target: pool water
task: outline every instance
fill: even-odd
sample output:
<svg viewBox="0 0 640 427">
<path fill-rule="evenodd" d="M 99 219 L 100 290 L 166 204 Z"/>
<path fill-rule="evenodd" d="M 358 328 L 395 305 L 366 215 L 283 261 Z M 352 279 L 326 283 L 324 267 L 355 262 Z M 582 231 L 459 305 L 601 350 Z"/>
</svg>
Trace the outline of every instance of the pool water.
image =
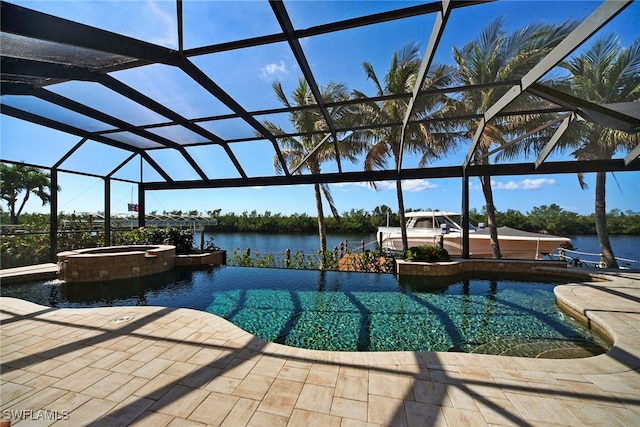
<svg viewBox="0 0 640 427">
<path fill-rule="evenodd" d="M 55 307 L 86 307 L 128 305 L 150 305 L 193 308 L 219 315 L 245 330 L 263 339 L 291 346 L 313 349 L 344 351 L 455 351 L 535 357 L 583 357 L 606 352 L 609 344 L 560 311 L 556 306 L 553 289 L 559 282 L 526 282 L 516 277 L 460 277 L 444 279 L 424 277 L 404 278 L 399 282 L 394 275 L 249 268 L 223 266 L 199 270 L 177 269 L 169 273 L 130 280 L 87 284 L 70 284 L 53 281 L 2 287 L 2 296 L 12 296 Z"/>
</svg>

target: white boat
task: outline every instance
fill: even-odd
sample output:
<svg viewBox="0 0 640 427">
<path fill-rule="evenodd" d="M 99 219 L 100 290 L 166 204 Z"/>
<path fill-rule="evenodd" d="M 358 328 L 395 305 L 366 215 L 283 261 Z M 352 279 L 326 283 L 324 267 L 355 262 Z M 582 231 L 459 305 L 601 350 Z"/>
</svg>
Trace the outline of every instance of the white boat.
<svg viewBox="0 0 640 427">
<path fill-rule="evenodd" d="M 449 255 L 454 257 L 462 255 L 462 238 L 463 230 L 460 224 L 461 213 L 434 211 L 406 212 L 408 247 L 425 245 L 438 246 L 442 243 Z M 500 251 L 503 258 L 526 259 L 539 259 L 565 244 L 570 242 L 569 238 L 540 233 L 528 232 L 508 227 L 497 228 Z M 493 258 L 493 251 L 491 246 L 489 229 L 480 224 L 480 227 L 471 227 L 469 231 L 469 256 L 480 258 Z M 401 227 L 378 227 L 377 236 L 378 242 L 382 249 L 397 252 L 403 251 L 401 232 Z"/>
</svg>

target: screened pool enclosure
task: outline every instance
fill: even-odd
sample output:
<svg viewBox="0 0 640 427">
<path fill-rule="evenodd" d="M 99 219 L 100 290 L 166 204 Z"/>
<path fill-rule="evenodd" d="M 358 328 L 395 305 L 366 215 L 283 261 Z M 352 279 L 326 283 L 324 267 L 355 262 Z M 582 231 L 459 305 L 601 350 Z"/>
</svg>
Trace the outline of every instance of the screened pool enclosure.
<svg viewBox="0 0 640 427">
<path fill-rule="evenodd" d="M 145 225 L 145 195 L 156 190 L 321 184 L 428 178 L 461 178 L 462 212 L 468 211 L 470 177 L 579 173 L 604 171 L 637 173 L 640 169 L 640 111 L 637 96 L 605 103 L 587 99 L 551 80 L 567 73 L 558 64 L 579 55 L 603 35 L 616 32 L 637 40 L 640 8 L 631 1 L 578 2 L 442 1 L 425 2 L 181 1 L 150 2 L 1 2 L 1 109 L 4 128 L 25 122 L 73 136 L 73 144 L 25 139 L 3 139 L 0 161 L 10 164 L 22 163 L 47 170 L 56 189 L 59 173 L 74 173 L 104 180 L 104 217 L 111 217 L 111 186 L 114 181 L 136 184 L 139 224 Z M 527 9 L 544 8 L 553 24 L 572 22 L 565 37 L 514 77 L 491 81 L 455 78 L 442 85 L 429 84 L 439 63 L 452 62 L 452 51 L 478 38 L 480 33 L 465 25 L 476 16 L 492 17 L 478 24 L 480 30 L 500 15 L 508 22 L 531 24 Z M 419 43 L 421 64 L 413 85 L 401 93 L 374 90 L 362 70 L 362 63 L 380 57 L 373 65 L 382 75 L 395 51 L 412 42 Z M 559 149 L 575 127 L 589 123 L 629 135 L 625 150 L 617 150 L 610 156 L 575 156 Z M 363 140 L 373 141 L 391 133 L 399 138 L 398 160 L 383 168 L 367 168 L 362 153 L 355 154 L 358 162 L 346 162 L 342 147 Z M 420 131 L 433 136 L 424 152 L 441 147 L 438 135 L 448 135 L 463 156 L 421 164 L 412 144 Z M 294 73 L 307 88 L 309 101 L 304 105 L 282 103 L 272 89 L 279 73 Z M 306 138 L 316 142 L 296 165 L 288 161 L 287 141 Z M 485 137 L 498 127 L 514 129 L 494 150 L 479 151 Z M 317 123 L 302 133 L 290 123 L 292 113 L 313 113 Z M 345 98 L 322 97 L 329 82 L 343 82 L 351 90 Z M 51 203 L 51 248 L 56 248 L 57 196 L 54 190 Z M 303 166 L 305 161 L 322 152 L 327 160 L 319 172 Z M 371 114 L 389 103 L 404 106 L 403 115 Z M 464 101 L 475 93 L 487 101 L 472 108 Z M 110 235 L 110 222 L 105 220 L 106 243 Z M 372 56 L 358 57 L 354 52 L 370 52 Z M 345 120 L 343 111 L 360 119 Z M 78 161 L 88 155 L 96 161 Z M 449 102 L 460 108 L 443 108 Z"/>
</svg>

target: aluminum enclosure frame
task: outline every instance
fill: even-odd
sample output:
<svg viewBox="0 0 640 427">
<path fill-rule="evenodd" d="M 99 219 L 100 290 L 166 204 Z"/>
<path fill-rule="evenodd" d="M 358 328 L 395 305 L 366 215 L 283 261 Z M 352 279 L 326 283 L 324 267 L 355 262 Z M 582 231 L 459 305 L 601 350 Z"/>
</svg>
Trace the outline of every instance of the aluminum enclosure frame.
<svg viewBox="0 0 640 427">
<path fill-rule="evenodd" d="M 280 28 L 279 32 L 184 50 L 183 38 L 184 24 L 182 0 L 176 0 L 178 49 L 174 50 L 126 36 L 15 5 L 5 1 L 0 2 L 2 49 L 0 53 L 0 94 L 33 97 L 77 114 L 110 125 L 110 130 L 95 131 L 59 121 L 43 112 L 21 109 L 4 103 L 0 104 L 2 114 L 77 136 L 80 142 L 50 165 L 32 165 L 51 171 L 53 183 L 60 171 L 102 178 L 105 182 L 105 205 L 109 204 L 112 180 L 119 180 L 114 175 L 129 162 L 147 163 L 162 179 L 158 181 L 124 181 L 136 183 L 139 189 L 140 223 L 144 224 L 144 199 L 146 191 L 177 189 L 215 188 L 336 183 L 425 178 L 462 178 L 463 212 L 468 208 L 468 178 L 478 176 L 556 174 L 611 171 L 619 172 L 640 170 L 640 144 L 631 150 L 624 159 L 549 162 L 547 158 L 570 122 L 576 116 L 632 133 L 640 132 L 640 110 L 636 104 L 621 106 L 598 105 L 545 86 L 539 82 L 546 72 L 580 47 L 582 43 L 628 7 L 633 1 L 606 0 L 561 43 L 518 81 L 496 82 L 491 85 L 508 89 L 501 99 L 480 114 L 464 117 L 445 117 L 438 120 L 479 120 L 480 124 L 463 163 L 449 167 L 404 168 L 400 159 L 398 170 L 344 172 L 338 155 L 339 133 L 349 130 L 373 129 L 377 127 L 398 127 L 404 137 L 408 125 L 417 121 L 410 118 L 417 97 L 430 95 L 420 89 L 451 15 L 457 9 L 474 7 L 488 1 L 434 1 L 373 14 L 305 28 L 296 28 L 291 20 L 285 2 L 269 0 L 272 13 Z M 360 126 L 352 129 L 340 129 L 332 120 L 328 110 L 339 105 L 322 100 L 314 70 L 306 57 L 302 39 L 434 13 L 436 19 L 427 45 L 419 75 L 413 90 L 406 94 L 349 101 L 345 103 L 379 102 L 385 99 L 404 99 L 409 106 L 402 122 Z M 302 134 L 273 135 L 257 117 L 269 114 L 288 113 L 305 108 L 296 107 L 254 111 L 248 111 L 191 60 L 202 55 L 268 45 L 275 43 L 286 43 L 315 99 L 315 106 L 324 118 L 327 128 L 315 130 L 324 137 L 308 157 L 326 143 L 332 144 L 335 151 L 337 172 L 301 175 L 298 166 L 290 170 L 277 139 L 287 136 L 294 137 Z M 497 117 L 532 113 L 568 115 L 542 152 L 531 163 L 474 165 L 473 157 L 484 126 Z M 161 64 L 174 67 L 227 107 L 232 113 L 209 117 L 185 117 L 111 76 L 112 72 L 150 65 Z M 96 83 L 165 118 L 164 122 L 136 125 L 55 93 L 47 86 L 67 81 L 79 81 Z M 127 152 L 125 161 L 104 175 L 65 169 L 62 164 L 89 139 Z M 251 177 L 233 151 L 232 144 L 262 140 L 271 144 L 283 175 Z M 209 145 L 221 147 L 238 174 L 238 178 L 211 178 L 186 148 Z M 175 150 L 197 176 L 198 180 L 177 180 L 149 155 L 158 149 Z M 225 139 L 204 127 L 203 121 L 242 119 L 256 134 L 246 138 Z M 152 132 L 155 127 L 178 126 L 201 137 L 204 142 L 175 141 Z M 547 106 L 526 111 L 509 111 L 509 105 L 525 91 L 547 101 Z M 113 135 L 122 131 L 151 142 L 155 146 L 147 148 L 118 140 Z M 479 90 L 483 87 L 459 87 L 444 89 L 438 93 Z M 68 49 L 75 55 L 53 57 L 53 49 Z M 52 217 L 57 214 L 57 195 L 52 195 Z M 90 55 L 94 62 L 77 60 L 84 54 Z M 4 163 L 20 163 L 15 159 L 0 159 Z"/>
</svg>

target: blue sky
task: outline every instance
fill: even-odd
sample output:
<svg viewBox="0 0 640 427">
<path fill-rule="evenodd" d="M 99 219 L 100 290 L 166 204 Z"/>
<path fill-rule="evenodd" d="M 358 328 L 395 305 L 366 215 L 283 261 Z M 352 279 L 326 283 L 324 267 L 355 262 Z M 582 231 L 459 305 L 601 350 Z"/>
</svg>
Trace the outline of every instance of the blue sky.
<svg viewBox="0 0 640 427">
<path fill-rule="evenodd" d="M 410 42 L 418 42 L 424 52 L 433 22 L 433 16 L 420 16 L 407 21 L 382 24 L 383 30 L 366 27 L 302 40 L 302 46 L 318 83 L 322 85 L 332 81 L 348 83 L 349 87 L 373 95 L 375 90 L 362 71 L 362 61 L 371 62 L 381 79 L 388 68 L 393 52 Z M 281 81 L 287 95 L 294 89 L 301 74 L 286 43 L 195 57 L 191 60 L 249 111 L 281 107 L 271 88 L 273 81 Z M 164 1 L 80 1 L 14 2 L 24 6 L 172 48 L 177 48 L 175 3 Z M 316 214 L 313 191 L 310 186 L 292 186 L 232 189 L 153 191 L 146 194 L 147 211 L 196 210 L 203 212 L 216 209 L 239 214 L 245 211 Z M 495 16 L 505 16 L 505 30 L 510 31 L 532 22 L 561 22 L 568 19 L 583 19 L 599 6 L 600 2 L 500 1 L 453 11 L 434 62 L 451 62 L 451 49 L 474 39 Z M 248 37 L 278 32 L 278 25 L 266 1 L 238 1 L 232 2 L 184 1 L 185 49 Z M 494 196 L 498 210 L 516 209 L 524 213 L 537 206 L 556 204 L 567 210 L 588 214 L 594 210 L 594 174 L 586 175 L 589 190 L 581 190 L 574 174 L 494 178 Z M 161 64 L 112 73 L 114 77 L 186 116 L 206 117 L 229 112 L 228 108 L 203 91 L 175 68 Z M 79 141 L 78 137 L 67 135 L 2 115 L 0 119 L 0 158 L 50 166 Z M 409 6 L 415 2 L 354 1 L 298 1 L 284 1 L 294 26 L 301 28 L 386 10 L 401 4 Z M 51 91 L 88 104 L 138 125 L 167 120 L 135 105 L 123 105 L 113 93 L 97 84 L 85 82 L 69 82 L 47 87 Z M 459 211 L 461 206 L 461 179 L 456 179 L 404 181 L 405 207 Z M 60 177 L 59 209 L 65 212 L 103 212 L 104 185 L 101 179 L 63 173 Z M 397 208 L 395 183 L 385 181 L 377 192 L 365 183 L 330 185 L 339 212 L 355 209 L 371 210 L 382 204 Z M 88 172 L 107 173 L 125 159 L 129 154 L 94 142 L 88 142 L 61 166 Z M 640 172 L 608 174 L 607 208 L 640 211 Z M 266 141 L 232 144 L 232 149 L 249 176 L 272 175 L 273 147 Z M 195 147 L 188 150 L 210 177 L 236 178 L 237 172 L 220 147 Z M 625 46 L 639 37 L 640 5 L 637 1 L 610 23 L 602 33 L 616 32 Z M 237 138 L 255 135 L 253 129 L 236 119 L 216 122 L 203 122 L 202 126 L 224 138 Z M 180 157 L 162 150 L 154 154 L 154 159 L 169 170 L 175 179 L 194 179 L 194 173 Z M 126 204 L 136 200 L 135 185 L 113 181 L 111 211 L 126 212 Z M 3 103 L 26 109 L 41 107 L 38 100 L 3 96 Z M 471 179 L 470 206 L 481 210 L 485 202 L 476 179 Z M 139 179 L 140 162 L 136 158 L 115 175 L 127 179 Z M 459 165 L 468 149 L 464 148 L 431 166 Z M 30 201 L 25 210 L 31 212 L 48 212 L 38 201 Z M 283 128 L 291 130 L 285 115 L 264 118 L 280 123 Z M 149 167 L 143 167 L 143 180 L 153 181 L 159 178 Z M 168 137 L 183 137 L 168 127 L 153 131 Z M 53 111 L 60 117 L 72 122 L 79 119 L 69 112 Z M 356 164 L 342 163 L 345 171 L 362 170 L 362 161 Z M 94 130 L 104 129 L 104 123 L 86 121 L 82 124 Z M 407 155 L 404 167 L 416 167 L 418 159 Z M 568 152 L 552 155 L 551 160 L 570 159 Z M 322 172 L 337 172 L 337 166 L 326 164 Z M 179 85 L 181 91 L 169 90 Z"/>
</svg>

